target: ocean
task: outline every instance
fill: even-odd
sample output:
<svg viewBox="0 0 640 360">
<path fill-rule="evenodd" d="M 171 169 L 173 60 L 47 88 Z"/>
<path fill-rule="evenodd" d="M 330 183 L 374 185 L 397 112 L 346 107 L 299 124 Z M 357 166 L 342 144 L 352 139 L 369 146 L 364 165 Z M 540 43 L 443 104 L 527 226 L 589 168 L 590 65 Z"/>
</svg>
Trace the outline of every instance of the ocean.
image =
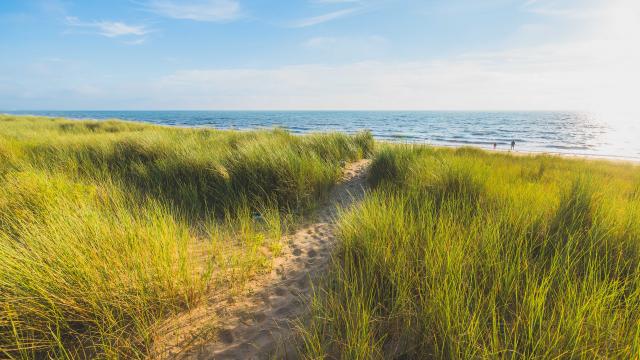
<svg viewBox="0 0 640 360">
<path fill-rule="evenodd" d="M 279 127 L 298 134 L 325 131 L 338 131 L 352 133 L 363 130 L 370 130 L 377 139 L 400 142 L 419 143 L 448 146 L 471 146 L 490 149 L 496 142 L 498 150 L 507 150 L 511 141 L 516 141 L 516 150 L 532 152 L 583 155 L 640 160 L 640 127 L 636 121 L 613 122 L 587 113 L 571 112 L 488 112 L 404 111 L 14 111 L 5 113 L 38 115 L 82 119 L 117 119 L 142 121 L 157 124 L 188 127 L 204 127 L 220 129 L 258 129 Z"/>
</svg>

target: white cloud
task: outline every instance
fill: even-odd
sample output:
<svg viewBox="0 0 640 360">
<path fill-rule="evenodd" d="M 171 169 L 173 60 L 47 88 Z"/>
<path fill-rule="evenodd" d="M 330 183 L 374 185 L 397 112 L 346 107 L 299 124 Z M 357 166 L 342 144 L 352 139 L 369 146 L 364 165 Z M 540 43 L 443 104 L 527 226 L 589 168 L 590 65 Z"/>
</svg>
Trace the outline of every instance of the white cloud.
<svg viewBox="0 0 640 360">
<path fill-rule="evenodd" d="M 530 110 L 552 110 L 556 109 L 637 112 L 637 88 L 640 82 L 640 49 L 635 45 L 640 43 L 640 4 L 634 0 L 613 0 L 600 9 L 598 17 L 586 21 L 582 38 L 548 43 L 544 45 L 506 49 L 502 51 L 473 53 L 429 61 L 384 62 L 380 61 L 354 62 L 341 65 L 308 64 L 264 69 L 199 69 L 179 71 L 158 81 L 150 92 L 153 99 L 161 99 L 167 107 L 218 109 L 431 109 L 478 110 L 501 109 Z M 336 48 L 346 41 L 343 37 L 314 37 L 302 44 L 307 48 L 315 50 Z"/>
<path fill-rule="evenodd" d="M 565 0 L 561 1 L 555 0 L 529 0 L 524 4 L 524 8 L 531 13 L 548 16 L 556 16 L 579 19 L 581 18 L 586 19 L 597 17 L 601 14 L 602 9 L 607 6 L 606 2 L 594 0 Z M 617 0 L 608 0 L 609 4 Z"/>
<path fill-rule="evenodd" d="M 146 35 L 149 31 L 144 26 L 140 26 L 128 25 L 124 23 L 120 22 L 99 22 L 94 25 L 100 29 L 102 35 L 109 37 L 115 37 L 127 35 Z"/>
<path fill-rule="evenodd" d="M 468 53 L 463 55 L 427 61 L 365 61 L 336 65 L 307 64 L 266 69 L 200 69 L 179 71 L 158 81 L 153 87 L 152 97 L 170 107 L 216 109 L 427 109 L 484 110 L 495 109 L 550 110 L 556 109 L 637 112 L 637 88 L 640 82 L 640 50 L 636 45 L 640 40 L 640 4 L 632 0 L 614 0 L 600 10 L 598 17 L 590 20 L 582 38 L 493 52 Z M 308 49 L 329 49 L 337 47 L 346 40 L 340 37 L 314 37 L 302 44 Z"/>
<path fill-rule="evenodd" d="M 142 36 L 148 34 L 151 30 L 142 25 L 130 25 L 122 22 L 112 21 L 100 21 L 84 22 L 75 17 L 67 17 L 66 20 L 68 25 L 82 28 L 93 29 L 101 35 L 106 37 L 135 36 Z"/>
<path fill-rule="evenodd" d="M 46 80 L 52 76 L 63 78 L 78 73 L 78 66 L 48 73 L 32 74 L 30 79 L 21 76 L 11 88 L 38 91 L 42 103 L 64 108 L 110 107 L 115 108 L 194 109 L 421 109 L 484 110 L 494 109 L 539 110 L 567 109 L 584 110 L 637 110 L 637 88 L 640 83 L 640 30 L 640 4 L 634 0 L 612 0 L 596 19 L 589 20 L 590 28 L 585 28 L 583 38 L 537 46 L 507 49 L 502 51 L 473 53 L 432 60 L 408 61 L 352 61 L 338 65 L 307 64 L 282 66 L 270 68 L 207 68 L 179 70 L 158 79 L 139 79 L 113 81 L 92 79 L 92 89 L 83 89 L 80 85 L 85 83 L 87 76 L 78 76 L 74 82 Z M 346 42 L 344 37 L 315 37 L 302 44 L 309 50 L 330 49 Z M 20 104 L 19 91 L 1 90 L 0 104 Z M 82 93 L 83 98 L 72 99 L 65 88 L 69 83 L 78 85 L 72 94 Z M 46 90 L 34 85 L 42 83 L 50 84 Z M 47 66 L 57 68 L 57 61 Z"/>
<path fill-rule="evenodd" d="M 271 68 L 196 69 L 179 71 L 156 80 L 112 81 L 105 79 L 93 79 L 90 83 L 80 78 L 49 83 L 46 88 L 18 84 L 1 92 L 0 108 L 3 101 L 12 106 L 22 103 L 16 96 L 38 100 L 39 106 L 89 108 L 93 106 L 100 108 L 209 109 L 374 109 L 525 110 L 598 110 L 603 112 L 637 110 L 637 84 L 640 79 L 638 71 L 630 72 L 629 68 L 638 58 L 612 66 L 606 57 L 583 60 L 589 54 L 590 43 L 569 49 L 563 46 L 513 50 L 505 52 L 469 55 L 459 58 L 417 62 L 358 62 L 334 66 L 314 64 L 296 65 Z M 42 83 L 42 74 L 30 80 L 32 84 Z M 60 74 L 49 74 L 44 76 L 59 78 Z"/>
<path fill-rule="evenodd" d="M 428 61 L 401 62 L 363 61 L 339 65 L 304 64 L 267 68 L 194 69 L 178 71 L 158 79 L 136 79 L 129 82 L 124 80 L 94 79 L 89 83 L 78 72 L 78 66 L 33 75 L 33 79 L 22 78 L 14 91 L 0 94 L 0 108 L 3 101 L 14 106 L 21 103 L 17 96 L 37 98 L 39 104 L 63 108 L 107 107 L 125 109 L 147 108 L 170 109 L 408 109 L 493 110 L 500 109 L 523 110 L 589 110 L 632 109 L 636 107 L 637 85 L 640 81 L 640 56 L 636 50 L 598 51 L 612 42 L 602 39 L 581 42 L 563 43 L 494 52 L 477 53 Z M 44 82 L 49 86 L 43 89 L 30 85 Z M 51 79 L 69 77 L 73 80 L 53 81 Z M 59 68 L 56 61 L 50 65 Z M 21 95 L 20 88 L 27 90 Z"/>
<path fill-rule="evenodd" d="M 630 101 L 631 92 L 624 85 L 631 82 L 632 74 L 620 73 L 617 69 L 603 68 L 609 59 L 590 56 L 592 43 L 583 43 L 569 48 L 564 44 L 491 53 L 473 54 L 451 59 L 415 62 L 360 62 L 335 66 L 309 64 L 266 69 L 209 69 L 180 71 L 162 79 L 154 85 L 153 96 L 158 96 L 166 107 L 216 109 L 468 109 L 589 109 L 611 99 L 613 95 L 624 94 L 615 101 L 621 102 Z"/>
<path fill-rule="evenodd" d="M 177 19 L 181 19 L 198 21 L 221 22 L 235 20 L 241 16 L 241 8 L 239 2 L 235 0 L 195 0 L 185 1 L 163 0 L 152 0 L 146 3 L 148 10 L 162 16 Z"/>
<path fill-rule="evenodd" d="M 327 22 L 341 18 L 347 16 L 355 12 L 360 8 L 349 8 L 332 12 L 317 16 L 300 19 L 295 21 L 290 24 L 290 27 L 299 28 L 312 26 Z"/>
</svg>

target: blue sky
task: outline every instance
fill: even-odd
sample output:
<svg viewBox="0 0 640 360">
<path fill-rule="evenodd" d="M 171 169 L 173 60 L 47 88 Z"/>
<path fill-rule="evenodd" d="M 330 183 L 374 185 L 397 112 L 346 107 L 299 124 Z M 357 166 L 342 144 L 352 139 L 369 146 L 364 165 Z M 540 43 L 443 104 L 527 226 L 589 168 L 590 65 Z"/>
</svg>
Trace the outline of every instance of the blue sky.
<svg viewBox="0 0 640 360">
<path fill-rule="evenodd" d="M 277 0 L 114 0 L 110 1 L 34 0 L 2 0 L 0 8 L 0 109 L 447 109 L 579 109 L 620 106 L 634 101 L 628 95 L 638 77 L 638 52 L 631 44 L 640 42 L 640 8 L 635 0 Z"/>
</svg>

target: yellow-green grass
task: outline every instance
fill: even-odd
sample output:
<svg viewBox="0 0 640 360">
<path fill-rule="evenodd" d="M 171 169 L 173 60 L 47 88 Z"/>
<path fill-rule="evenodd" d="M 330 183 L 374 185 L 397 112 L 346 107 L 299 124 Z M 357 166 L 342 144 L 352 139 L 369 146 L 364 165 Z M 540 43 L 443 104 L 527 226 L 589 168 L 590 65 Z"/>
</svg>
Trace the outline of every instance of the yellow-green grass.
<svg viewBox="0 0 640 360">
<path fill-rule="evenodd" d="M 340 245 L 330 274 L 318 289 L 312 303 L 312 319 L 303 329 L 304 351 L 309 359 L 332 358 L 348 359 L 411 358 L 469 359 L 476 358 L 533 359 L 575 358 L 637 358 L 640 351 L 640 168 L 636 165 L 541 156 L 513 156 L 489 153 L 466 148 L 454 150 L 413 146 L 386 146 L 375 155 L 369 179 L 373 189 L 359 206 L 342 214 L 339 226 Z"/>
<path fill-rule="evenodd" d="M 270 259 L 279 252 L 281 235 L 293 218 L 311 208 L 341 176 L 341 162 L 359 159 L 372 151 L 371 135 L 318 134 L 306 136 L 293 136 L 282 130 L 242 132 L 171 128 L 119 121 L 82 121 L 0 115 L 0 357 L 23 358 L 45 357 L 62 358 L 119 358 L 142 357 L 151 344 L 151 328 L 162 319 L 197 304 L 206 292 L 233 285 L 239 286 L 254 274 L 268 268 Z"/>
</svg>

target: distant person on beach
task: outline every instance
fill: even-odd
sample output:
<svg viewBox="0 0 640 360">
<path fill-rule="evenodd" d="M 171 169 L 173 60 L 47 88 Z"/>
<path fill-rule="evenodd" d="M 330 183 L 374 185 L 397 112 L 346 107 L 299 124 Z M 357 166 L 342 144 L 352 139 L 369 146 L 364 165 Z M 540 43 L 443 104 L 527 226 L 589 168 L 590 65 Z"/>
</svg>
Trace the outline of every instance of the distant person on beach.
<svg viewBox="0 0 640 360">
<path fill-rule="evenodd" d="M 515 144 L 515 140 L 512 140 L 511 145 L 511 150 L 514 150 L 515 146 L 516 142 Z"/>
<path fill-rule="evenodd" d="M 493 150 L 496 150 L 497 144 L 498 143 L 493 143 Z"/>
</svg>

